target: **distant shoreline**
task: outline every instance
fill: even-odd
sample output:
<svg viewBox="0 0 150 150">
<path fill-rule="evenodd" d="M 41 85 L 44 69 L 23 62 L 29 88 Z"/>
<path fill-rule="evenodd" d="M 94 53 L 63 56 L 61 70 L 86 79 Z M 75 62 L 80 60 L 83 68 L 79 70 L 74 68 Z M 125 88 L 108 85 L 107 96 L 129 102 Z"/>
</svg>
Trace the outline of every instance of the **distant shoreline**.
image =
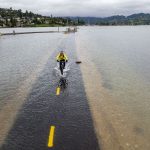
<svg viewBox="0 0 150 150">
<path fill-rule="evenodd" d="M 128 26 L 132 26 L 130 27 L 135 26 L 150 26 L 150 25 L 144 24 L 140 25 L 89 25 L 79 26 L 82 27 L 114 27 L 121 26 L 119 27 Z M 0 29 L 7 29 L 5 28 L 9 29 L 7 28 L 11 29 L 15 28 L 13 29 L 18 28 L 45 28 L 43 27 L 48 28 L 49 27 L 54 28 L 52 27 L 56 28 L 61 27 L 59 28 L 64 27 L 69 27 L 67 26 L 29 26 L 25 27 L 0 27 Z"/>
<path fill-rule="evenodd" d="M 30 25 L 32 26 L 28 26 L 16 27 L 8 27 L 10 26 L 6 27 L 8 26 L 4 27 L 0 27 L 1 28 L 30 28 L 34 27 L 32 28 L 41 27 L 67 27 L 67 26 L 53 25 L 52 26 L 46 25 Z"/>
</svg>

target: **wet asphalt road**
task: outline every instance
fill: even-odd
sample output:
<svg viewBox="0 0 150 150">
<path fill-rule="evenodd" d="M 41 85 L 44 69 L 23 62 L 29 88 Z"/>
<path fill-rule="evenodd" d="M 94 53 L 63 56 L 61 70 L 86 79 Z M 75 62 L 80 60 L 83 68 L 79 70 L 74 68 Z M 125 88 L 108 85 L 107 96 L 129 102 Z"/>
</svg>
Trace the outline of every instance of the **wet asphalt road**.
<svg viewBox="0 0 150 150">
<path fill-rule="evenodd" d="M 54 69 L 56 65 L 56 63 L 54 59 L 57 53 L 57 51 L 50 57 L 48 62 L 41 73 L 40 77 L 38 78 L 31 91 L 25 103 L 21 109 L 14 124 L 1 148 L 3 150 L 45 150 L 49 149 L 56 150 L 99 150 L 98 142 L 96 136 L 94 129 L 93 122 L 91 115 L 90 110 L 86 96 L 82 79 L 82 76 L 79 65 L 75 64 L 76 59 L 77 60 L 76 52 L 75 39 L 74 34 L 70 34 L 62 44 L 66 51 L 70 59 L 71 69 L 67 77 L 68 85 L 67 89 L 66 89 L 57 96 L 56 94 L 56 90 L 59 80 L 55 75 Z M 48 141 L 50 126 L 55 126 L 54 141 L 54 145 L 52 148 L 48 148 Z"/>
</svg>

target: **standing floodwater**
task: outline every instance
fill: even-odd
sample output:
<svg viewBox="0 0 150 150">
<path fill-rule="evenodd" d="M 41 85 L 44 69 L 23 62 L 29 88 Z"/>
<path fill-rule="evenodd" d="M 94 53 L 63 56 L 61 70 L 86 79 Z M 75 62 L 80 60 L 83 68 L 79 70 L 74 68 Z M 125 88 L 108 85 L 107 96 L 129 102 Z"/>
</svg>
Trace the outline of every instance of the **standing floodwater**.
<svg viewBox="0 0 150 150">
<path fill-rule="evenodd" d="M 143 149 L 148 150 L 150 147 L 149 143 L 150 139 L 150 100 L 150 53 L 150 26 L 136 26 L 138 27 L 130 26 L 124 27 L 92 27 L 82 28 L 78 33 L 76 37 L 78 47 L 79 55 L 85 62 L 85 66 L 81 67 L 85 82 L 87 94 L 89 98 L 89 103 L 91 104 L 93 115 L 96 121 L 95 122 L 99 137 L 104 140 L 104 147 L 108 148 L 106 145 L 110 143 L 115 147 L 110 149 L 118 149 L 118 147 L 126 149 Z M 90 85 L 90 79 L 92 80 L 94 85 Z M 115 146 L 115 143 L 121 146 Z M 90 88 L 94 88 L 93 90 Z"/>
<path fill-rule="evenodd" d="M 0 109 L 4 102 L 5 104 L 9 98 L 11 100 L 16 92 L 16 90 L 21 85 L 23 81 L 30 76 L 32 72 L 33 72 L 39 68 L 44 67 L 42 66 L 41 65 L 41 61 L 46 63 L 47 61 L 46 59 L 50 57 L 49 54 L 58 49 L 56 47 L 57 45 L 63 37 L 62 37 L 58 34 L 53 33 L 55 34 L 40 34 L 28 35 L 8 36 L 4 36 L 0 37 L 0 100 L 1 98 L 0 105 Z M 43 57 L 48 57 L 44 59 L 46 60 L 41 60 L 45 58 Z"/>
<path fill-rule="evenodd" d="M 118 27 L 80 27 L 77 33 L 65 34 L 59 33 L 4 36 L 0 36 L 0 130 L 0 145 L 4 150 L 15 149 L 29 150 L 36 149 L 48 149 L 47 144 L 50 126 L 55 126 L 56 130 L 54 138 L 54 145 L 53 149 L 72 150 L 78 150 L 82 149 L 91 150 L 109 150 L 129 149 L 150 150 L 150 116 L 150 64 L 150 26 L 124 26 Z M 65 51 L 69 58 L 66 77 L 62 78 L 57 67 L 56 56 L 61 50 Z M 32 30 L 36 31 L 38 28 L 30 28 L 28 29 L 20 28 L 14 30 L 23 31 Z M 11 32 L 11 29 L 1 29 L 0 32 Z M 57 93 L 57 87 L 61 87 L 62 91 Z M 46 28 L 45 30 L 55 30 L 55 28 Z M 81 61 L 81 64 L 75 64 L 77 60 Z"/>
</svg>

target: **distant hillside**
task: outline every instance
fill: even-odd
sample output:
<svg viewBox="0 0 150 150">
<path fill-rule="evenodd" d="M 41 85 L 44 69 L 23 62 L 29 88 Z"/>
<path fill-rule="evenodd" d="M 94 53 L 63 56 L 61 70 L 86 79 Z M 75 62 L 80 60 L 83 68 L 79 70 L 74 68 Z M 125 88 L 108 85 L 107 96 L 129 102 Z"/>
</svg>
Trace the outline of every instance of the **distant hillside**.
<svg viewBox="0 0 150 150">
<path fill-rule="evenodd" d="M 12 8 L 7 9 L 3 8 L 0 8 L 0 27 L 39 27 L 56 26 L 60 26 L 77 25 L 82 25 L 85 23 L 79 20 L 76 22 L 67 17 L 53 17 L 52 15 L 48 17 L 49 16 L 43 16 L 38 14 L 34 14 L 33 12 L 25 10 L 27 11 L 23 12 L 21 9 L 17 10 L 13 10 Z"/>
<path fill-rule="evenodd" d="M 150 25 L 150 14 L 138 13 L 140 14 L 135 14 L 128 16 L 119 15 L 108 17 L 103 18 L 93 17 L 70 17 L 72 20 L 77 21 L 79 19 L 86 23 L 84 24 L 95 25 Z"/>
<path fill-rule="evenodd" d="M 27 11 L 23 12 L 21 9 L 17 10 L 13 10 L 12 8 L 7 9 L 3 8 L 0 8 L 0 27 L 41 27 L 54 26 L 58 26 L 85 25 L 85 24 L 88 25 L 150 25 L 150 14 L 138 13 L 140 14 L 135 14 L 128 16 L 119 15 L 107 17 L 101 18 L 103 17 L 53 17 L 52 15 L 50 16 L 43 16 L 38 14 L 34 14 L 33 12 L 25 10 Z"/>
</svg>

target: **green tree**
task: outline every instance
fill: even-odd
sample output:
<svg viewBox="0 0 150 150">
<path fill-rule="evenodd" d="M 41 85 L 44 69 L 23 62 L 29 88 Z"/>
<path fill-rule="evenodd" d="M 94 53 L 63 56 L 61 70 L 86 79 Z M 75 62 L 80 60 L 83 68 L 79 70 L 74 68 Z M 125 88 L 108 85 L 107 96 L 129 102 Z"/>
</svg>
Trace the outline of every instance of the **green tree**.
<svg viewBox="0 0 150 150">
<path fill-rule="evenodd" d="M 11 27 L 15 27 L 16 25 L 16 21 L 12 16 L 10 20 L 11 26 Z"/>
<path fill-rule="evenodd" d="M 9 26 L 7 18 L 5 20 L 7 28 Z"/>
<path fill-rule="evenodd" d="M 22 10 L 20 8 L 18 11 L 18 15 L 21 19 L 23 17 Z"/>
</svg>

